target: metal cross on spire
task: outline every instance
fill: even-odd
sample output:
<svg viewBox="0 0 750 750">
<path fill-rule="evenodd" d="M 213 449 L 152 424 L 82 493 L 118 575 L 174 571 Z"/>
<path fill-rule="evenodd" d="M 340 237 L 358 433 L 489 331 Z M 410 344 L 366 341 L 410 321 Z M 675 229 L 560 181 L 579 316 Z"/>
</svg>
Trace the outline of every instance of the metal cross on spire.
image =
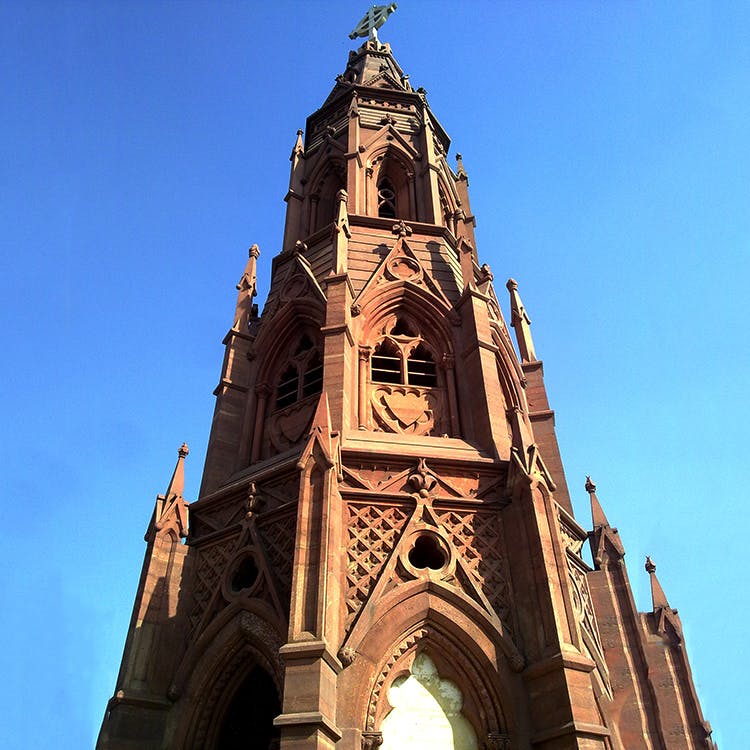
<svg viewBox="0 0 750 750">
<path fill-rule="evenodd" d="M 355 39 L 359 37 L 369 37 L 369 39 L 378 43 L 377 29 L 381 28 L 390 14 L 396 10 L 397 5 L 395 2 L 387 5 L 375 5 L 371 6 L 355 28 L 349 35 L 349 39 Z"/>
</svg>

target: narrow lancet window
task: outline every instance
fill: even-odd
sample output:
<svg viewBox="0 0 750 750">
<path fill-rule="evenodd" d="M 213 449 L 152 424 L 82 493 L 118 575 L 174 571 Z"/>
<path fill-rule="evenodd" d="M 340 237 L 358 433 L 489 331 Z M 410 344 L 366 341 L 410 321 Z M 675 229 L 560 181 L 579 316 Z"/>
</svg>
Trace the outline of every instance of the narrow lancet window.
<svg viewBox="0 0 750 750">
<path fill-rule="evenodd" d="M 315 351 L 307 363 L 306 370 L 303 377 L 302 397 L 305 398 L 312 395 L 320 393 L 322 389 L 323 375 L 323 364 L 319 354 Z"/>
<path fill-rule="evenodd" d="M 396 193 L 392 184 L 388 178 L 384 177 L 378 184 L 378 216 L 386 218 L 396 218 L 397 214 L 396 207 Z"/>
<path fill-rule="evenodd" d="M 276 408 L 279 409 L 289 406 L 297 401 L 299 382 L 299 376 L 297 368 L 293 365 L 289 365 L 284 371 L 280 379 L 276 394 Z"/>
<path fill-rule="evenodd" d="M 437 374 L 436 365 L 432 356 L 425 346 L 420 343 L 412 352 L 407 361 L 408 384 L 425 387 L 433 387 L 437 385 Z"/>
<path fill-rule="evenodd" d="M 386 340 L 376 347 L 372 357 L 372 380 L 375 382 L 399 384 L 403 383 L 400 354 L 396 346 L 392 343 Z"/>
</svg>

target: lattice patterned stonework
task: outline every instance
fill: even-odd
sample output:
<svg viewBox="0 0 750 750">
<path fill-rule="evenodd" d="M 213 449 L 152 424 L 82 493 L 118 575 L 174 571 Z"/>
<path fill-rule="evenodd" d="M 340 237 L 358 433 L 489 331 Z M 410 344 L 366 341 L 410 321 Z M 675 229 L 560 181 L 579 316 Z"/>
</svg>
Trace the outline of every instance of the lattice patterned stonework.
<svg viewBox="0 0 750 750">
<path fill-rule="evenodd" d="M 501 525 L 493 512 L 482 513 L 451 510 L 439 514 L 440 522 L 450 534 L 452 543 L 503 623 L 513 632 L 511 617 L 511 594 L 508 582 L 509 578 L 505 560 L 501 553 L 504 548 Z"/>
<path fill-rule="evenodd" d="M 281 588 L 280 594 L 283 598 L 283 603 L 288 606 L 290 601 L 294 547 L 296 528 L 296 507 L 292 507 L 289 512 L 275 517 L 270 522 L 262 524 L 259 529 L 262 542 L 268 557 L 268 562 L 276 577 Z"/>
<path fill-rule="evenodd" d="M 215 591 L 220 584 L 220 577 L 225 571 L 227 562 L 233 553 L 236 539 L 232 538 L 199 550 L 194 590 L 194 605 L 189 619 L 192 630 L 197 627 Z"/>
<path fill-rule="evenodd" d="M 348 504 L 347 591 L 347 628 L 351 625 L 368 596 L 372 587 L 393 550 L 407 519 L 407 513 L 399 508 L 387 506 Z"/>
</svg>

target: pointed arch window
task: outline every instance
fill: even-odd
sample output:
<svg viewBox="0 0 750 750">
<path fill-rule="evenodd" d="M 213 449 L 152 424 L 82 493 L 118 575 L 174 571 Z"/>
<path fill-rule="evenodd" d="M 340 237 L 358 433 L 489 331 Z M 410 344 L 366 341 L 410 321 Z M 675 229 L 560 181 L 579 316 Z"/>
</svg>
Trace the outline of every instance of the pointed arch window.
<svg viewBox="0 0 750 750">
<path fill-rule="evenodd" d="M 276 392 L 276 404 L 277 408 L 284 408 L 296 402 L 297 400 L 299 385 L 299 374 L 296 366 L 290 364 L 282 373 Z"/>
<path fill-rule="evenodd" d="M 372 357 L 372 379 L 376 382 L 398 384 L 404 383 L 402 371 L 402 357 L 401 352 L 396 344 L 390 340 L 386 339 L 375 347 Z"/>
<path fill-rule="evenodd" d="M 433 356 L 421 342 L 411 353 L 406 360 L 407 370 L 407 384 L 425 387 L 433 387 L 437 385 L 437 371 Z"/>
<path fill-rule="evenodd" d="M 416 386 L 430 388 L 438 386 L 438 375 L 435 357 L 422 339 L 415 325 L 400 315 L 391 325 L 386 336 L 375 346 L 371 360 L 371 373 L 373 382 Z"/>
<path fill-rule="evenodd" d="M 398 214 L 396 210 L 396 192 L 389 178 L 385 176 L 378 182 L 378 216 L 386 218 L 396 218 Z"/>
<path fill-rule="evenodd" d="M 306 363 L 303 377 L 302 392 L 302 398 L 306 398 L 312 395 L 318 394 L 322 391 L 323 373 L 323 363 L 319 354 L 316 350 Z"/>
<path fill-rule="evenodd" d="M 291 349 L 291 356 L 282 369 L 277 382 L 275 400 L 275 409 L 280 410 L 288 407 L 303 399 L 319 394 L 322 390 L 323 378 L 323 359 L 308 334 L 303 334 L 297 343 Z"/>
</svg>

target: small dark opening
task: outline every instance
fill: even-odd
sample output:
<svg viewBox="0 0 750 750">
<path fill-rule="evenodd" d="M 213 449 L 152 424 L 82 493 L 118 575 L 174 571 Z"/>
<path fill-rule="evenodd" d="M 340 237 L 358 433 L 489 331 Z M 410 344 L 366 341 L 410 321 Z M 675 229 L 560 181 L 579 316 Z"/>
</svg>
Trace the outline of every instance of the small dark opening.
<svg viewBox="0 0 750 750">
<path fill-rule="evenodd" d="M 312 342 L 309 337 L 305 334 L 301 338 L 295 353 L 299 354 L 310 350 L 313 346 Z"/>
<path fill-rule="evenodd" d="M 239 592 L 252 586 L 256 581 L 258 577 L 258 569 L 253 558 L 249 556 L 242 560 L 235 572 L 232 578 L 231 587 L 234 592 Z"/>
<path fill-rule="evenodd" d="M 415 568 L 420 569 L 429 568 L 433 570 L 438 570 L 444 567 L 447 561 L 446 556 L 444 552 L 435 538 L 427 533 L 418 537 L 408 556 L 410 562 Z"/>
<path fill-rule="evenodd" d="M 290 405 L 297 401 L 299 375 L 296 367 L 291 365 L 283 373 L 277 389 L 276 400 L 276 407 L 280 409 Z"/>
<path fill-rule="evenodd" d="M 270 676 L 261 668 L 256 666 L 237 690 L 223 720 L 217 745 L 217 750 L 269 750 L 278 746 L 279 730 L 273 727 L 273 721 L 281 712 L 276 688 Z"/>
<path fill-rule="evenodd" d="M 407 321 L 403 318 L 399 317 L 391 331 L 391 335 L 401 335 L 414 337 L 416 335 Z"/>
</svg>

